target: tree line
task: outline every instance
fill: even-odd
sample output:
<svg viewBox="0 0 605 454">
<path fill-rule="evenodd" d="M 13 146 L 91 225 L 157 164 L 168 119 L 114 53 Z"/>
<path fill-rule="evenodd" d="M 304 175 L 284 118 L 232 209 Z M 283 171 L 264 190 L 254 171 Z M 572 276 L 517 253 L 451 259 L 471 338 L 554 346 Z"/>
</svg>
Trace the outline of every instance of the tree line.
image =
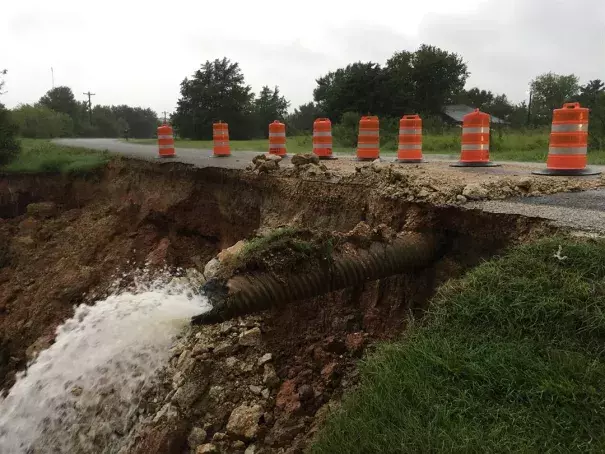
<svg viewBox="0 0 605 454">
<path fill-rule="evenodd" d="M 18 129 L 20 137 L 29 138 L 84 137 L 119 137 L 150 138 L 154 137 L 159 122 L 156 113 L 149 108 L 131 107 L 126 105 L 108 106 L 99 105 L 91 106 L 85 101 L 78 101 L 69 87 L 59 86 L 50 90 L 34 104 L 22 104 L 11 111 L 11 116 Z"/>
<path fill-rule="evenodd" d="M 317 78 L 312 101 L 299 106 L 288 115 L 289 102 L 280 94 L 279 88 L 264 87 L 256 98 L 237 63 L 225 58 L 205 62 L 192 76 L 181 83 L 181 94 L 176 111 L 171 118 L 173 125 L 182 137 L 193 139 L 212 139 L 212 122 L 225 121 L 229 123 L 231 138 L 246 139 L 266 137 L 268 123 L 276 119 L 286 122 L 290 134 L 311 131 L 314 118 L 328 116 L 336 125 L 352 125 L 354 119 L 367 114 L 379 115 L 389 125 L 405 114 L 421 113 L 428 130 L 440 131 L 447 127 L 443 113 L 444 105 L 461 104 L 480 109 L 505 121 L 513 128 L 544 127 L 550 124 L 553 109 L 561 107 L 564 102 L 579 101 L 582 105 L 591 109 L 591 137 L 605 148 L 605 89 L 601 80 L 591 80 L 582 85 L 577 76 L 546 73 L 538 76 L 530 82 L 531 105 L 526 102 L 512 103 L 505 94 L 500 94 L 478 87 L 464 88 L 470 73 L 466 63 L 460 55 L 429 45 L 422 45 L 416 51 L 397 51 L 382 65 L 375 62 L 354 62 Z"/>
</svg>

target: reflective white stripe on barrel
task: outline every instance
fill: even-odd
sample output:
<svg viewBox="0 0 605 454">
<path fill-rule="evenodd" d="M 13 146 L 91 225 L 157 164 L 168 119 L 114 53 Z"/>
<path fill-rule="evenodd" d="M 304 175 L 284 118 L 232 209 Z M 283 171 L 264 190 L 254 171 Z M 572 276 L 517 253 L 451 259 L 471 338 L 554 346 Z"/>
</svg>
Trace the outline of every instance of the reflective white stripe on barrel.
<svg viewBox="0 0 605 454">
<path fill-rule="evenodd" d="M 463 144 L 461 148 L 463 152 L 464 151 L 471 151 L 486 150 L 490 149 L 488 144 Z"/>
<path fill-rule="evenodd" d="M 378 148 L 378 144 L 358 144 L 357 148 L 360 149 L 374 149 Z"/>
<path fill-rule="evenodd" d="M 418 128 L 400 128 L 399 130 L 399 134 L 402 135 L 408 134 L 409 135 L 418 135 L 422 133 L 422 129 Z"/>
<path fill-rule="evenodd" d="M 331 137 L 332 133 L 328 131 L 326 132 L 313 132 L 313 137 Z"/>
<path fill-rule="evenodd" d="M 271 133 L 270 131 L 269 135 L 270 139 L 272 137 L 284 137 L 286 136 L 285 132 L 275 133 Z"/>
<path fill-rule="evenodd" d="M 272 149 L 279 149 L 286 148 L 286 145 L 284 144 L 271 144 L 269 148 Z"/>
<path fill-rule="evenodd" d="M 158 135 L 157 138 L 160 139 L 173 139 L 173 135 Z"/>
<path fill-rule="evenodd" d="M 422 149 L 422 145 L 420 144 L 399 144 L 398 146 L 398 150 L 418 150 Z"/>
<path fill-rule="evenodd" d="M 174 147 L 174 145 L 166 145 L 160 144 L 159 147 L 159 149 L 173 149 Z"/>
<path fill-rule="evenodd" d="M 580 155 L 587 154 L 587 147 L 549 147 L 549 154 L 558 155 Z"/>
<path fill-rule="evenodd" d="M 583 123 L 581 124 L 552 124 L 551 132 L 584 132 L 588 131 L 588 123 Z"/>
<path fill-rule="evenodd" d="M 215 146 L 226 146 L 230 143 L 227 141 L 215 141 Z"/>
<path fill-rule="evenodd" d="M 379 132 L 378 130 L 360 130 L 359 133 L 360 136 L 378 136 Z"/>
<path fill-rule="evenodd" d="M 462 134 L 478 134 L 489 133 L 490 129 L 489 127 L 463 127 Z"/>
</svg>

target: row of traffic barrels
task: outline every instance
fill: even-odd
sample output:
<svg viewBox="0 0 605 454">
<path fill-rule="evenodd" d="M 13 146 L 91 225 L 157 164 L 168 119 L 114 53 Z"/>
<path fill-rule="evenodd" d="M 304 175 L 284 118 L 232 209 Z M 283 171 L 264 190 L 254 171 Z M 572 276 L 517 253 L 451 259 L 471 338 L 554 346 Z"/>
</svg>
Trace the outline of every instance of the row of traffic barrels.
<svg viewBox="0 0 605 454">
<path fill-rule="evenodd" d="M 554 110 L 547 162 L 547 168 L 533 173 L 548 175 L 588 175 L 598 173 L 587 168 L 588 120 L 589 109 L 582 108 L 579 103 L 565 103 L 562 108 Z M 498 165 L 490 161 L 489 151 L 490 129 L 490 115 L 477 109 L 463 117 L 460 160 L 451 166 L 462 167 L 485 167 Z M 399 123 L 398 146 L 396 162 L 403 163 L 423 163 L 422 144 L 422 118 L 418 115 L 403 115 Z M 359 161 L 380 159 L 380 147 L 379 118 L 375 116 L 365 116 L 360 118 L 356 156 Z M 331 121 L 327 118 L 319 118 L 314 121 L 313 130 L 313 153 L 321 159 L 334 159 Z M 269 124 L 269 140 L 268 153 L 284 157 L 287 156 L 285 124 L 277 120 Z M 228 125 L 222 122 L 213 123 L 213 156 L 218 157 L 230 156 Z M 158 128 L 159 157 L 168 157 L 175 156 L 172 128 L 168 125 L 163 125 Z"/>
</svg>

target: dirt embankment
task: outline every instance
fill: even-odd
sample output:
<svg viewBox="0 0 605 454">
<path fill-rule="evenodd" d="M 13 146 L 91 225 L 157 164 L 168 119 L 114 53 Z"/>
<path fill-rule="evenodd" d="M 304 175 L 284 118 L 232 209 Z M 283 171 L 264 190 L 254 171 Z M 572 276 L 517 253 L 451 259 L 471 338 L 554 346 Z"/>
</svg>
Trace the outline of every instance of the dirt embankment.
<svg viewBox="0 0 605 454">
<path fill-rule="evenodd" d="M 365 347 L 376 340 L 396 336 L 405 326 L 409 312 L 421 312 L 438 284 L 520 239 L 553 231 L 538 220 L 466 210 L 456 206 L 431 204 L 406 173 L 366 168 L 358 178 L 308 178 L 295 173 L 270 175 L 222 169 L 194 169 L 180 164 L 157 164 L 123 160 L 114 162 L 96 175 L 87 177 L 28 176 L 0 178 L 0 387 L 7 387 L 32 354 L 52 341 L 55 327 L 71 314 L 74 306 L 106 293 L 120 273 L 146 264 L 202 269 L 215 254 L 241 240 L 285 225 L 310 230 L 313 237 L 348 234 L 365 241 L 387 231 L 437 232 L 448 241 L 447 251 L 434 267 L 361 285 L 225 324 L 194 328 L 175 350 L 174 369 L 166 371 L 166 386 L 157 390 L 157 399 L 145 412 L 153 420 L 142 428 L 140 443 L 150 452 L 181 452 L 189 448 L 202 452 L 243 452 L 253 444 L 258 452 L 299 451 L 313 432 L 322 413 L 355 379 L 354 365 Z M 457 195 L 448 185 L 434 192 Z"/>
</svg>

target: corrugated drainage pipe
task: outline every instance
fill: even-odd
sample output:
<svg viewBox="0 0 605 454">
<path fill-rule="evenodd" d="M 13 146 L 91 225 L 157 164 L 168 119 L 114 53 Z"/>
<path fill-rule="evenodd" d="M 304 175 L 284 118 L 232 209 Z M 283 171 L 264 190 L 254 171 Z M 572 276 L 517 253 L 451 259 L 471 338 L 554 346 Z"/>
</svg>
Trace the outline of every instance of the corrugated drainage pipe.
<svg viewBox="0 0 605 454">
<path fill-rule="evenodd" d="M 211 302 L 213 309 L 203 314 L 193 317 L 192 323 L 200 324 L 221 322 L 230 318 L 279 306 L 294 301 L 306 299 L 337 290 L 359 285 L 365 282 L 428 267 L 440 256 L 441 242 L 433 235 L 409 234 L 390 243 L 374 243 L 367 249 L 358 250 L 356 256 L 346 256 L 335 258 L 331 264 L 310 273 L 294 274 L 284 277 L 278 277 L 268 273 L 243 275 L 232 277 L 224 286 L 212 280 L 203 287 Z"/>
</svg>

